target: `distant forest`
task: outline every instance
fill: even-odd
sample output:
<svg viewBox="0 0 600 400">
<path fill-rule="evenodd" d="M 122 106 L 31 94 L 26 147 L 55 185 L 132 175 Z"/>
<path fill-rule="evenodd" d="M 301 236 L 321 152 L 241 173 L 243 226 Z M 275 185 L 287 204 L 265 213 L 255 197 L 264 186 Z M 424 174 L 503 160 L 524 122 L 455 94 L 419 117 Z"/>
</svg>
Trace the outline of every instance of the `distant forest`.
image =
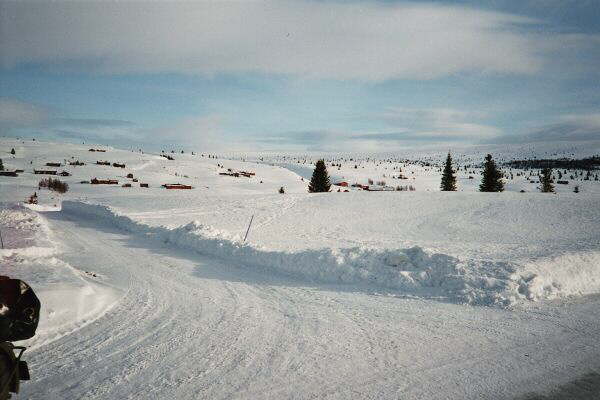
<svg viewBox="0 0 600 400">
<path fill-rule="evenodd" d="M 595 156 L 590 158 L 576 159 L 560 158 L 562 159 L 539 159 L 517 160 L 510 161 L 505 163 L 506 166 L 517 169 L 538 169 L 545 168 L 568 169 L 575 169 L 592 170 L 600 168 L 600 156 Z"/>
</svg>

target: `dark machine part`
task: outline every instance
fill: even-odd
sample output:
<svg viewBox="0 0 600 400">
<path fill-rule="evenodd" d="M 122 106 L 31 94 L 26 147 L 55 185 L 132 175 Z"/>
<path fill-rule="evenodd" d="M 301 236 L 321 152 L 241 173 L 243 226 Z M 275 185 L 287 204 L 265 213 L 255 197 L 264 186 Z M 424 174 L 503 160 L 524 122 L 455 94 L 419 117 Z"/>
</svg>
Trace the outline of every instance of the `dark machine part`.
<svg viewBox="0 0 600 400">
<path fill-rule="evenodd" d="M 28 367 L 26 362 L 21 360 L 21 357 L 26 347 L 14 346 L 8 342 L 0 342 L 0 400 L 5 400 L 11 398 L 10 393 L 18 393 L 19 389 L 19 384 L 21 380 L 28 380 L 30 379 Z M 18 350 L 18 354 L 15 356 L 15 350 Z"/>
<path fill-rule="evenodd" d="M 34 336 L 39 321 L 40 303 L 30 286 L 21 280 L 0 276 L 0 342 L 9 341 L 16 341 L 28 339 Z"/>
<path fill-rule="evenodd" d="M 20 359 L 26 347 L 15 346 L 9 342 L 28 339 L 34 336 L 39 322 L 40 302 L 29 285 L 21 280 L 0 276 L 0 400 L 10 399 L 10 393 L 18 393 L 20 380 L 30 380 L 27 363 Z"/>
</svg>

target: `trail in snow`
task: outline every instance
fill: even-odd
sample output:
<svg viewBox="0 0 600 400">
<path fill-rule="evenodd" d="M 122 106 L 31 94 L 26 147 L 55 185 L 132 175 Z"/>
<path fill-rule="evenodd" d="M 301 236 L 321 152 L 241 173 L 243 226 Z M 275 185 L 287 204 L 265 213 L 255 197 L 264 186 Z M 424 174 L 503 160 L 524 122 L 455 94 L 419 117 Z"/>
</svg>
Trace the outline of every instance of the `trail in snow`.
<svg viewBox="0 0 600 400">
<path fill-rule="evenodd" d="M 575 253 L 562 258 L 528 263 L 524 266 L 514 262 L 451 257 L 447 254 L 427 252 L 420 247 L 383 249 L 365 247 L 306 249 L 291 251 L 277 251 L 243 242 L 241 236 L 193 221 L 183 226 L 172 228 L 145 224 L 107 206 L 76 201 L 63 201 L 63 212 L 113 225 L 130 232 L 152 236 L 181 248 L 194 251 L 236 264 L 242 264 L 254 269 L 289 274 L 301 280 L 323 283 L 347 283 L 368 285 L 371 289 L 385 291 L 398 295 L 408 295 L 460 303 L 511 307 L 527 301 L 596 293 L 600 290 L 597 268 L 600 253 L 592 251 Z"/>
<path fill-rule="evenodd" d="M 600 366 L 600 344 L 596 339 L 600 333 L 598 299 L 559 307 L 541 307 L 525 313 L 371 295 L 349 287 L 305 285 L 287 278 L 262 274 L 163 245 L 142 235 L 127 235 L 111 227 L 62 213 L 47 214 L 51 227 L 65 244 L 63 259 L 75 267 L 82 266 L 110 278 L 107 283 L 124 294 L 119 304 L 96 321 L 28 354 L 33 380 L 23 386 L 23 397 L 32 399 L 95 398 L 240 398 L 280 399 L 285 398 L 429 398 L 511 398 L 522 393 L 548 389 Z"/>
</svg>

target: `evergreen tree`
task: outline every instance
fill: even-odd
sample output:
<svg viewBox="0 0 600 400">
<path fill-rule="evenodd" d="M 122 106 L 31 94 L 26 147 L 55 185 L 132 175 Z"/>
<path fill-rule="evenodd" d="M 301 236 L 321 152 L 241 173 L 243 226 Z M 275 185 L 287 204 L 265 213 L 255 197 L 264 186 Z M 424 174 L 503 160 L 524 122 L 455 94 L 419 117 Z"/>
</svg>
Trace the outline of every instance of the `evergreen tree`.
<svg viewBox="0 0 600 400">
<path fill-rule="evenodd" d="M 10 153 L 13 155 L 15 155 L 15 153 L 16 153 L 14 148 L 12 148 Z"/>
<path fill-rule="evenodd" d="M 450 152 L 449 151 L 446 161 L 442 176 L 440 188 L 441 188 L 441 191 L 457 191 L 456 182 L 456 177 L 452 168 L 452 161 Z"/>
<path fill-rule="evenodd" d="M 504 189 L 504 184 L 502 180 L 502 173 L 497 168 L 495 163 L 492 159 L 491 153 L 485 157 L 484 171 L 482 173 L 482 180 L 479 189 L 482 192 L 502 192 Z"/>
<path fill-rule="evenodd" d="M 541 172 L 541 177 L 540 181 L 541 185 L 541 192 L 545 193 L 549 193 L 554 192 L 554 186 L 552 183 L 552 170 L 549 168 L 544 168 Z"/>
<path fill-rule="evenodd" d="M 308 189 L 310 193 L 323 192 L 328 192 L 331 186 L 325 163 L 323 159 L 317 161 L 316 165 L 311 178 Z"/>
<path fill-rule="evenodd" d="M 4 169 L 2 159 L 0 159 L 0 171 L 3 171 Z"/>
<path fill-rule="evenodd" d="M 281 194 L 285 194 L 285 190 L 283 186 L 281 187 L 280 188 L 278 192 Z"/>
</svg>

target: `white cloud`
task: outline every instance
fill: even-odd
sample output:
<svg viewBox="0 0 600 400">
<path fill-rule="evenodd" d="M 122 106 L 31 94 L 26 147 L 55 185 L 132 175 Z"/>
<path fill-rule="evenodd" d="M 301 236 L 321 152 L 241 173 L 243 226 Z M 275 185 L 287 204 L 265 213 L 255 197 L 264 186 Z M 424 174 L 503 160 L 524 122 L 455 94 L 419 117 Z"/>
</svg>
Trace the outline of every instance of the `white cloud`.
<svg viewBox="0 0 600 400">
<path fill-rule="evenodd" d="M 199 151 L 211 150 L 212 151 L 219 150 L 229 145 L 232 145 L 231 141 L 226 139 L 221 129 L 222 121 L 222 117 L 214 114 L 199 116 L 186 118 L 169 125 L 142 131 L 143 138 L 142 143 L 150 143 L 161 146 L 179 146 L 188 149 L 195 149 Z"/>
<path fill-rule="evenodd" d="M 49 139 L 62 139 L 92 141 L 99 143 L 131 145 L 135 146 L 148 145 L 156 147 L 166 146 L 170 149 L 177 147 L 188 149 L 193 147 L 211 150 L 216 150 L 234 145 L 230 139 L 225 137 L 221 127 L 223 119 L 220 115 L 213 114 L 187 117 L 156 127 L 144 127 L 130 121 L 110 119 L 96 119 L 64 118 L 56 116 L 58 111 L 9 98 L 0 98 L 0 135 L 19 135 L 26 134 Z"/>
<path fill-rule="evenodd" d="M 403 135 L 408 139 L 416 140 L 441 139 L 465 139 L 476 140 L 489 139 L 500 135 L 501 131 L 496 127 L 480 122 L 486 115 L 481 112 L 474 112 L 448 108 L 414 108 L 392 107 L 383 112 L 381 116 L 388 124 L 397 128 L 395 136 L 399 138 Z"/>
<path fill-rule="evenodd" d="M 586 114 L 568 114 L 559 117 L 555 123 L 550 124 L 540 127 L 525 135 L 519 136 L 512 136 L 505 139 L 509 141 L 529 142 L 544 141 L 596 141 L 600 140 L 600 113 L 590 113 Z"/>
<path fill-rule="evenodd" d="M 9 126 L 22 126 L 40 123 L 48 117 L 48 112 L 45 108 L 34 105 L 34 104 L 22 102 L 14 99 L 0 98 L 0 125 Z"/>
<path fill-rule="evenodd" d="M 530 74 L 542 67 L 540 38 L 524 34 L 513 27 L 534 22 L 526 18 L 500 13 L 446 5 L 407 3 L 398 5 L 333 2 L 281 1 L 207 2 L 179 3 L 113 2 L 0 2 L 0 62 L 3 67 L 10 68 L 23 63 L 51 63 L 57 68 L 68 68 L 101 73 L 158 72 L 166 71 L 188 73 L 255 72 L 342 79 L 381 80 L 392 78 L 409 78 L 428 79 L 467 71 Z"/>
</svg>

